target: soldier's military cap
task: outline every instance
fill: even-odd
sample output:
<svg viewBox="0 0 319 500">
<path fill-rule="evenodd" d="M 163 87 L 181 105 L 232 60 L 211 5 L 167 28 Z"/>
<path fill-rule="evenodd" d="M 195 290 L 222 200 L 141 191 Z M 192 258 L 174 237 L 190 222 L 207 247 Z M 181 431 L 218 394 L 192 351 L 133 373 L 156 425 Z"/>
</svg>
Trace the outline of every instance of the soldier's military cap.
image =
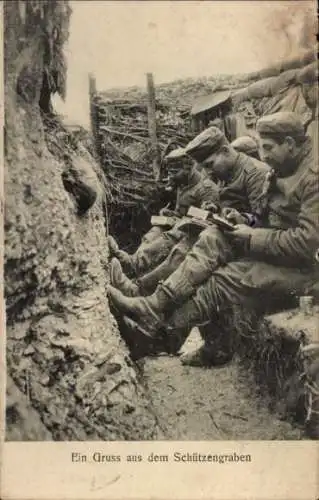
<svg viewBox="0 0 319 500">
<path fill-rule="evenodd" d="M 185 148 L 176 148 L 167 155 L 166 154 L 165 159 L 167 162 L 171 162 L 178 161 L 186 156 Z"/>
<path fill-rule="evenodd" d="M 264 116 L 258 120 L 256 125 L 256 129 L 260 136 L 268 136 L 273 138 L 280 137 L 290 136 L 296 138 L 301 138 L 305 137 L 305 131 L 304 126 L 298 114 L 293 112 L 286 112 L 282 111 L 269 115 Z"/>
<path fill-rule="evenodd" d="M 186 154 L 190 156 L 198 162 L 202 162 L 206 160 L 222 146 L 226 141 L 225 135 L 223 133 L 219 128 L 215 127 L 209 127 L 199 134 L 193 140 L 189 142 L 185 149 Z"/>
<path fill-rule="evenodd" d="M 259 152 L 258 151 L 258 145 L 255 139 L 250 136 L 241 136 L 234 140 L 231 144 L 231 145 L 236 151 L 241 152 L 242 152 L 249 155 L 250 154 Z"/>
</svg>

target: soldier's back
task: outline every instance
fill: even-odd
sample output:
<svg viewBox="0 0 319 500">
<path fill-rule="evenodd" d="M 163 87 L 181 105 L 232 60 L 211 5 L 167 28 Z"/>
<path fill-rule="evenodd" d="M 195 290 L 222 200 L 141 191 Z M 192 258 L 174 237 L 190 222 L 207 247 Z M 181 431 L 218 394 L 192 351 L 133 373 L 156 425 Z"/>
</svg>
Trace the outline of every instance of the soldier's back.
<svg viewBox="0 0 319 500">
<path fill-rule="evenodd" d="M 269 173 L 271 169 L 267 164 L 259 160 L 246 155 L 244 153 L 240 153 L 236 164 L 236 170 L 232 179 L 221 191 L 220 196 L 222 206 L 232 207 L 241 212 L 247 212 L 254 211 L 256 206 L 257 201 L 262 192 L 267 173 Z"/>
</svg>

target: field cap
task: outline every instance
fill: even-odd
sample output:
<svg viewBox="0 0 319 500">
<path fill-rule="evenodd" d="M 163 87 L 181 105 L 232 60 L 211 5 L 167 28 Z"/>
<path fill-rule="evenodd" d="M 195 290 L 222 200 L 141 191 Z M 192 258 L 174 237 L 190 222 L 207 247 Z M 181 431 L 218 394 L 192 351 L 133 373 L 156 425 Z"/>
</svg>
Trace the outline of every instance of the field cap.
<svg viewBox="0 0 319 500">
<path fill-rule="evenodd" d="M 172 162 L 177 161 L 185 157 L 186 155 L 185 148 L 181 148 L 181 147 L 173 150 L 167 155 L 165 156 L 165 160 L 169 162 Z"/>
<path fill-rule="evenodd" d="M 215 153 L 226 140 L 225 136 L 219 128 L 213 126 L 206 129 L 189 142 L 185 149 L 186 154 L 190 156 L 195 160 L 200 163 L 208 160 L 211 155 Z"/>
<path fill-rule="evenodd" d="M 286 112 L 282 111 L 270 115 L 266 115 L 261 118 L 257 121 L 256 128 L 257 131 L 261 137 L 268 137 L 272 138 L 290 136 L 294 138 L 301 138 L 305 137 L 305 129 L 300 117 L 297 113 L 291 112 Z"/>
<path fill-rule="evenodd" d="M 249 155 L 250 154 L 259 152 L 258 151 L 258 145 L 255 139 L 250 136 L 243 136 L 236 138 L 231 144 L 231 145 L 236 151 L 241 152 L 242 152 Z"/>
</svg>

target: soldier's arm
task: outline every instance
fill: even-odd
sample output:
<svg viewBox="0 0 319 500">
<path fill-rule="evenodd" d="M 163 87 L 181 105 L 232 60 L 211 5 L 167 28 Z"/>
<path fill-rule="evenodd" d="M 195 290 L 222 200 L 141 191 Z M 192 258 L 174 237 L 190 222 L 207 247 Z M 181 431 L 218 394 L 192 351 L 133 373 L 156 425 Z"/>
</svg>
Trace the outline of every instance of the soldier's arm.
<svg viewBox="0 0 319 500">
<path fill-rule="evenodd" d="M 312 177 L 307 180 L 303 190 L 303 194 L 300 211 L 296 227 L 284 230 L 276 229 L 266 229 L 258 228 L 253 231 L 250 242 L 250 250 L 253 254 L 291 259 L 306 261 L 313 261 L 314 254 L 319 245 L 318 217 L 319 201 L 318 183 L 315 177 Z"/>
<path fill-rule="evenodd" d="M 217 185 L 211 181 L 209 181 L 205 179 L 202 184 L 197 197 L 199 201 L 199 208 L 204 202 L 207 203 L 212 203 L 216 205 L 219 205 L 220 201 L 219 193 L 219 189 Z"/>
</svg>

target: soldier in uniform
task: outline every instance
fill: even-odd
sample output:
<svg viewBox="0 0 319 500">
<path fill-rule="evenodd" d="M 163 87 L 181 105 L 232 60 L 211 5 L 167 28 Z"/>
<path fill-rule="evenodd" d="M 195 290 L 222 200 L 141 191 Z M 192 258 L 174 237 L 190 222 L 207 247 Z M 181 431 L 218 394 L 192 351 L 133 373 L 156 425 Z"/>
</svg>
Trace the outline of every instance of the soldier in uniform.
<svg viewBox="0 0 319 500">
<path fill-rule="evenodd" d="M 171 152 L 167 157 L 168 165 L 173 165 L 175 169 L 174 177 L 173 181 L 177 187 L 177 197 L 175 210 L 168 212 L 164 210 L 159 213 L 162 215 L 174 215 L 180 217 L 186 214 L 191 205 L 199 208 L 205 202 L 212 204 L 219 204 L 219 191 L 217 186 L 213 181 L 208 178 L 203 176 L 198 170 L 194 161 L 187 157 L 183 148 Z M 114 238 L 110 235 L 108 238 L 109 247 L 111 256 L 116 257 L 123 266 L 127 273 L 132 276 L 137 276 L 155 266 L 165 259 L 174 245 L 184 237 L 183 233 L 173 226 L 170 230 L 161 230 L 157 226 L 155 232 L 153 228 L 150 231 L 144 238 L 140 246 L 133 255 L 120 250 Z M 176 171 L 176 163 L 178 168 Z"/>
<path fill-rule="evenodd" d="M 260 118 L 257 123 L 257 131 L 260 137 L 263 158 L 273 167 L 276 177 L 270 188 L 267 209 L 260 227 L 253 227 L 239 222 L 234 231 L 220 235 L 219 253 L 212 256 L 211 250 L 207 245 L 205 253 L 193 254 L 193 266 L 183 275 L 172 279 L 174 273 L 149 297 L 129 298 L 110 286 L 110 299 L 121 313 L 136 318 L 140 327 L 134 334 L 137 341 L 156 351 L 156 342 L 160 342 L 161 325 L 166 326 L 166 338 L 180 338 L 181 344 L 193 326 L 209 322 L 216 323 L 220 315 L 232 305 L 238 305 L 247 310 L 252 309 L 262 313 L 262 307 L 271 305 L 284 297 L 289 299 L 305 292 L 312 286 L 315 254 L 319 246 L 318 215 L 319 198 L 318 185 L 318 167 L 314 160 L 310 138 L 306 136 L 300 116 L 291 112 L 280 112 Z M 214 364 L 213 329 L 210 336 L 206 335 L 204 346 L 184 359 L 189 364 Z M 204 271 L 207 260 L 211 267 L 210 277 Z M 231 250 L 234 245 L 238 251 Z"/>
<path fill-rule="evenodd" d="M 210 127 L 201 133 L 186 146 L 185 152 L 202 163 L 208 174 L 217 176 L 219 180 L 225 183 L 220 192 L 221 211 L 227 218 L 240 222 L 249 218 L 248 214 L 256 216 L 260 216 L 262 208 L 263 189 L 270 169 L 266 164 L 235 151 L 222 132 L 217 127 Z M 111 284 L 128 296 L 148 295 L 154 291 L 159 281 L 167 279 L 172 273 L 171 279 L 179 281 L 178 277 L 188 273 L 187 269 L 193 266 L 193 255 L 205 253 L 207 247 L 214 248 L 217 253 L 219 244 L 217 240 L 223 235 L 216 227 L 216 231 L 206 230 L 201 233 L 198 238 L 185 237 L 176 244 L 163 262 L 133 282 L 123 273 L 119 262 L 113 260 L 111 264 Z M 211 269 L 210 263 L 206 261 L 205 273 L 209 276 Z M 185 257 L 194 244 L 191 254 Z M 198 284 L 196 276 L 194 287 Z M 254 221 L 250 217 L 249 222 Z M 178 267 L 183 263 L 182 268 Z M 208 204 L 203 204 L 208 208 Z"/>
</svg>

